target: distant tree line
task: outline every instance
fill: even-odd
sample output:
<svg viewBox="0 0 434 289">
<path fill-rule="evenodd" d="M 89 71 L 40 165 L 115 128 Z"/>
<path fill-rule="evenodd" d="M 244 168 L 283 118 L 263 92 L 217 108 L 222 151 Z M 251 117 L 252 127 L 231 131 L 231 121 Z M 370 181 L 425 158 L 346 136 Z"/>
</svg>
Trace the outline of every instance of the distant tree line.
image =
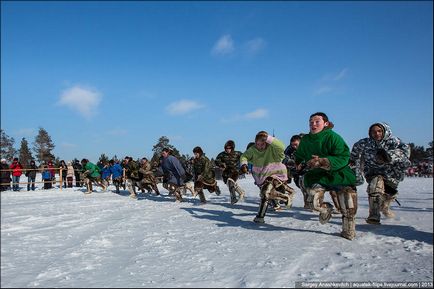
<svg viewBox="0 0 434 289">
<path fill-rule="evenodd" d="M 411 152 L 410 159 L 413 164 L 416 164 L 425 161 L 433 161 L 433 141 L 432 141 L 427 145 L 429 145 L 426 149 L 422 146 L 417 146 L 413 143 L 409 143 L 410 149 L 411 147 Z"/>
<path fill-rule="evenodd" d="M 32 149 L 29 147 L 29 143 L 27 139 L 22 137 L 20 146 L 18 150 L 14 148 L 15 140 L 14 138 L 7 135 L 5 131 L 1 128 L 1 141 L 0 139 L 1 158 L 5 158 L 10 163 L 16 156 L 22 165 L 28 165 L 32 160 L 40 163 L 41 164 L 52 160 L 56 167 L 60 165 L 60 159 L 53 154 L 55 146 L 49 134 L 44 128 L 40 127 L 38 133 L 35 138 Z M 170 142 L 169 138 L 163 135 L 153 147 L 153 155 L 150 161 L 159 161 L 161 153 L 164 148 L 169 148 L 174 156 L 175 156 L 185 163 L 192 157 L 187 154 L 185 155 L 180 153 Z M 111 159 L 119 161 L 117 154 L 110 158 L 104 153 L 102 153 L 99 158 L 97 164 L 100 165 L 107 163 Z M 79 161 L 76 157 L 73 161 Z M 129 154 L 126 151 L 125 156 Z"/>
<path fill-rule="evenodd" d="M 8 136 L 3 129 L 1 129 L 0 150 L 1 158 L 5 158 L 10 163 L 17 156 L 22 165 L 28 165 L 31 160 L 38 161 L 40 164 L 48 162 L 50 160 L 54 162 L 57 167 L 60 162 L 59 158 L 54 156 L 53 151 L 55 146 L 49 134 L 44 128 L 40 127 L 33 143 L 32 151 L 29 147 L 28 141 L 23 136 L 18 151 L 14 147 L 15 141 L 13 137 Z M 151 159 L 151 162 L 159 161 L 161 153 L 164 148 L 169 148 L 174 156 L 180 159 L 185 164 L 192 157 L 188 154 L 181 154 L 170 142 L 169 138 L 165 136 L 161 136 L 153 147 L 153 155 Z M 433 141 L 430 141 L 427 148 L 421 146 L 417 146 L 413 143 L 409 143 L 411 150 L 410 160 L 415 164 L 425 161 L 433 161 Z M 108 162 L 109 158 L 106 154 L 102 153 L 98 161 L 98 164 L 102 164 Z M 118 160 L 118 158 L 115 154 L 111 159 Z M 212 163 L 215 159 L 211 159 Z"/>
<path fill-rule="evenodd" d="M 44 128 L 40 127 L 37 135 L 34 141 L 32 151 L 29 147 L 28 141 L 23 137 L 21 140 L 20 147 L 17 151 L 14 147 L 15 139 L 7 135 L 3 129 L 1 129 L 0 147 L 1 157 L 6 159 L 9 163 L 16 157 L 18 158 L 22 165 L 28 165 L 32 160 L 41 163 L 45 163 L 49 161 L 55 161 L 56 159 L 52 152 L 55 146 L 51 138 L 48 133 Z M 33 149 L 34 154 L 35 155 L 31 154 Z"/>
<path fill-rule="evenodd" d="M 191 157 L 189 154 L 181 154 L 177 148 L 171 144 L 169 138 L 165 136 L 161 136 L 158 140 L 156 144 L 154 145 L 152 150 L 153 154 L 150 160 L 151 163 L 155 162 L 159 162 L 160 157 L 162 152 L 164 148 L 167 148 L 171 150 L 172 155 L 173 155 L 178 158 L 181 162 L 185 164 Z M 108 156 L 104 153 L 102 153 L 99 158 L 98 163 L 98 165 L 103 164 L 109 161 L 110 160 Z M 112 159 L 116 161 L 118 161 L 119 160 L 115 154 Z M 125 154 L 128 155 L 128 153 Z M 137 161 L 139 160 L 138 158 Z"/>
</svg>

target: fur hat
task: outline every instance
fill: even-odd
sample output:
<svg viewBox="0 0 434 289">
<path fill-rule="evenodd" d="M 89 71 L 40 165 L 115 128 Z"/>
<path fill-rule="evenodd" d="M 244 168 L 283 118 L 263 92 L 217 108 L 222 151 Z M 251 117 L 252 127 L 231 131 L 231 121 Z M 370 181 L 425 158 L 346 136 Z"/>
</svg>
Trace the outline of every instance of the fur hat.
<svg viewBox="0 0 434 289">
<path fill-rule="evenodd" d="M 225 149 L 228 147 L 232 148 L 233 151 L 235 148 L 235 144 L 233 140 L 229 140 L 225 143 L 224 148 Z"/>
<path fill-rule="evenodd" d="M 171 154 L 171 149 L 167 147 L 166 147 L 162 149 L 162 152 L 165 152 Z"/>
<path fill-rule="evenodd" d="M 193 149 L 193 153 L 198 153 L 199 155 L 203 155 L 203 149 L 202 151 L 201 147 L 197 146 Z"/>
</svg>

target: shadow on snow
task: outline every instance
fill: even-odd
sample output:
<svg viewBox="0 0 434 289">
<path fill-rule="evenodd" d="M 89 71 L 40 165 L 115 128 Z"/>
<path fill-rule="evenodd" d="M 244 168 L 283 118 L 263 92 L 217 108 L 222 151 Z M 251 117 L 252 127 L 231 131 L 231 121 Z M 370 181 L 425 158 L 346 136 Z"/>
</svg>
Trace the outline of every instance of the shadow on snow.
<svg viewBox="0 0 434 289">
<path fill-rule="evenodd" d="M 318 231 L 311 230 L 297 229 L 272 225 L 267 223 L 261 224 L 257 224 L 250 220 L 247 221 L 239 219 L 238 217 L 245 216 L 252 216 L 252 220 L 255 215 L 242 213 L 243 214 L 235 214 L 234 212 L 230 211 L 213 210 L 208 208 L 198 207 L 192 208 L 180 208 L 186 211 L 194 217 L 200 219 L 205 219 L 210 220 L 216 222 L 217 227 L 239 227 L 251 230 L 268 231 L 286 231 L 309 232 L 319 234 L 331 235 L 330 234 Z M 287 215 L 281 217 L 288 217 L 290 213 L 281 211 L 277 213 L 280 215 Z M 269 215 L 271 218 L 272 214 Z M 267 221 L 267 215 L 266 218 Z"/>
<path fill-rule="evenodd" d="M 399 237 L 406 240 L 423 242 L 432 245 L 433 243 L 433 232 L 425 232 L 417 230 L 413 227 L 409 226 L 388 224 L 375 225 L 367 224 L 362 224 L 360 225 L 356 225 L 356 230 L 363 232 L 371 232 L 377 235 L 381 235 L 391 237 Z"/>
</svg>

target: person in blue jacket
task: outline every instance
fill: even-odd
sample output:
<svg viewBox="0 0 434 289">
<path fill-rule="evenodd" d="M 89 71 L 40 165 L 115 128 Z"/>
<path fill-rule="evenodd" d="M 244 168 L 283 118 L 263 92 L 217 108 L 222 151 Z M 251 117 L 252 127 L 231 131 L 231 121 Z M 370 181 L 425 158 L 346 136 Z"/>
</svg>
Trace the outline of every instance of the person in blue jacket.
<svg viewBox="0 0 434 289">
<path fill-rule="evenodd" d="M 110 182 L 111 171 L 108 162 L 105 162 L 101 165 L 103 165 L 101 169 L 101 177 L 102 181 L 107 188 Z"/>
<path fill-rule="evenodd" d="M 110 170 L 112 181 L 116 188 L 116 193 L 120 194 L 119 188 L 120 186 L 123 182 L 123 169 L 121 165 L 117 162 L 116 163 L 113 159 L 109 161 L 110 166 Z"/>
<path fill-rule="evenodd" d="M 43 168 L 42 175 L 42 179 L 44 183 L 44 189 L 51 189 L 52 187 L 52 175 L 47 165 L 44 165 Z"/>
</svg>

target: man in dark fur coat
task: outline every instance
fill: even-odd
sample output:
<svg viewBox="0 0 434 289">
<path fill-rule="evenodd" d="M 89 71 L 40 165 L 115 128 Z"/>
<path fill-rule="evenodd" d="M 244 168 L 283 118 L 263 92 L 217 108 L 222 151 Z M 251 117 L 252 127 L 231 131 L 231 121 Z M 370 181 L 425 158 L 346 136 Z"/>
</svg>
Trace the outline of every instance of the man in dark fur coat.
<svg viewBox="0 0 434 289">
<path fill-rule="evenodd" d="M 211 193 L 215 192 L 218 195 L 220 195 L 220 190 L 217 184 L 215 177 L 215 173 L 212 167 L 211 162 L 205 155 L 201 147 L 198 146 L 193 149 L 194 157 L 193 163 L 194 181 L 194 187 L 195 195 L 198 194 L 200 199 L 201 203 L 206 203 L 206 199 L 204 194 L 203 189 L 207 189 Z"/>
<path fill-rule="evenodd" d="M 216 161 L 216 165 L 220 167 L 223 171 L 222 175 L 224 183 L 228 186 L 230 193 L 231 200 L 231 204 L 234 204 L 240 200 L 243 200 L 245 193 L 242 189 L 237 183 L 239 175 L 239 161 L 242 154 L 240 151 L 235 151 L 235 144 L 233 140 L 228 140 L 224 146 L 224 151 L 218 154 Z M 236 194 L 236 193 L 240 194 L 238 200 Z"/>
</svg>

